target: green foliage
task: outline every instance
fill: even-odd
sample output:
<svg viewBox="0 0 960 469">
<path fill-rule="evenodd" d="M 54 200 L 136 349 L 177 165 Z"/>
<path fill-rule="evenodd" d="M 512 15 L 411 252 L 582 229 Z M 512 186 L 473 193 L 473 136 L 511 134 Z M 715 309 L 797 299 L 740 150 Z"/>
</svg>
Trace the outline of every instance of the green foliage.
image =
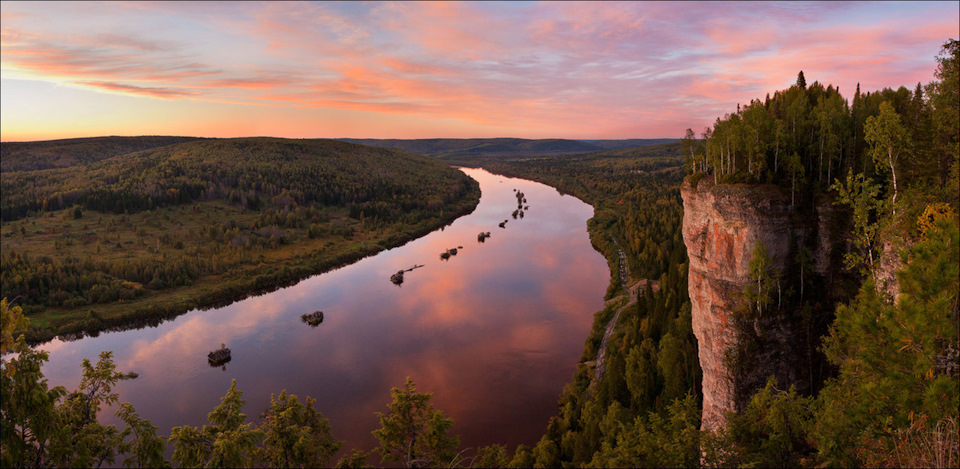
<svg viewBox="0 0 960 469">
<path fill-rule="evenodd" d="M 937 80 L 924 87 L 919 82 L 914 92 L 904 87 L 862 94 L 858 85 L 851 104 L 843 98 L 838 89 L 815 82 L 808 85 L 800 73 L 796 85 L 767 96 L 765 100 L 754 100 L 719 119 L 702 133 L 703 153 L 686 166 L 687 172 L 698 178 L 711 173 L 715 183 L 773 183 L 790 188 L 793 195 L 800 195 L 801 206 L 809 210 L 809 201 L 814 194 L 828 188 L 833 182 L 833 175 L 852 171 L 882 181 L 885 194 L 895 203 L 900 192 L 899 179 L 906 177 L 929 184 L 931 189 L 941 191 L 955 203 L 960 203 L 960 131 L 957 93 L 960 50 L 956 39 L 946 41 L 938 59 Z"/>
<path fill-rule="evenodd" d="M 116 456 L 116 451 L 122 441 L 120 432 L 112 425 L 106 426 L 99 423 L 97 419 L 101 406 L 116 404 L 119 400 L 119 395 L 113 391 L 113 386 L 124 377 L 123 373 L 118 372 L 112 360 L 112 352 L 105 351 L 100 354 L 96 367 L 84 358 L 81 365 L 83 372 L 78 390 L 71 394 L 58 407 L 61 429 L 51 446 L 54 465 L 72 467 L 92 465 L 97 466 L 105 462 L 112 463 Z"/>
<path fill-rule="evenodd" d="M 60 386 L 50 389 L 41 371 L 42 364 L 48 360 L 47 352 L 35 350 L 27 346 L 22 334 L 9 350 L 17 354 L 8 363 L 5 358 L 0 363 L 0 389 L 4 398 L 0 402 L 0 464 L 5 467 L 99 467 L 104 464 L 113 464 L 119 455 L 130 455 L 121 461 L 125 467 L 162 467 L 167 465 L 162 456 L 164 448 L 163 440 L 157 437 L 156 428 L 147 420 L 141 420 L 129 403 L 122 403 L 116 414 L 127 426 L 120 432 L 114 425 L 103 425 L 97 420 L 101 406 L 117 404 L 120 398 L 112 389 L 125 375 L 117 371 L 110 351 L 102 352 L 95 366 L 87 359 L 83 359 L 81 381 L 77 390 L 69 394 Z M 3 324 L 23 324 L 18 307 L 9 307 L 5 298 L 1 304 Z"/>
<path fill-rule="evenodd" d="M 601 449 L 594 454 L 587 467 L 693 467 L 698 465 L 700 457 L 700 433 L 698 429 L 700 421 L 700 413 L 696 398 L 691 395 L 674 401 L 666 408 L 666 417 L 654 412 L 650 412 L 625 424 L 621 423 L 614 443 L 605 441 Z"/>
<path fill-rule="evenodd" d="M 515 450 L 513 459 L 511 461 L 508 467 L 513 469 L 526 468 L 531 468 L 534 466 L 535 460 L 532 449 L 521 443 Z"/>
<path fill-rule="evenodd" d="M 123 459 L 123 467 L 148 468 L 171 467 L 164 457 L 165 439 L 157 435 L 158 428 L 148 420 L 141 419 L 131 404 L 124 402 L 115 414 L 127 425 L 120 435 L 122 441 L 118 447 L 118 453 L 131 455 Z"/>
<path fill-rule="evenodd" d="M 469 467 L 474 468 L 507 468 L 510 463 L 510 456 L 505 445 L 494 444 L 479 448 Z"/>
<path fill-rule="evenodd" d="M 361 450 L 353 449 L 350 455 L 344 455 L 337 463 L 335 467 L 338 469 L 360 469 L 373 468 L 374 466 L 368 465 L 366 461 L 369 456 L 369 453 Z"/>
<path fill-rule="evenodd" d="M 952 196 L 952 201 L 956 206 L 960 206 L 960 40 L 950 39 L 944 43 L 940 54 L 937 58 L 938 66 L 934 76 L 938 79 L 926 86 L 927 94 L 932 112 L 933 154 L 937 155 L 936 164 L 941 186 L 947 187 Z"/>
<path fill-rule="evenodd" d="M 779 276 L 779 272 L 771 272 L 772 268 L 771 264 L 772 260 L 768 254 L 763 244 L 758 240 L 755 244 L 751 259 L 748 265 L 748 272 L 750 284 L 744 287 L 744 295 L 756 315 L 751 314 L 752 317 L 757 318 L 763 316 L 763 309 L 771 303 L 773 299 L 772 294 L 774 289 L 779 282 L 776 277 Z"/>
<path fill-rule="evenodd" d="M 316 401 L 307 396 L 305 403 L 301 403 L 296 395 L 288 395 L 284 389 L 279 396 L 271 396 L 271 404 L 263 416 L 263 422 L 259 428 L 264 434 L 263 447 L 256 450 L 256 459 L 268 466 L 279 467 L 317 467 L 326 466 L 331 457 L 340 447 L 342 443 L 331 437 L 329 421 L 313 408 Z"/>
<path fill-rule="evenodd" d="M 7 467 L 44 467 L 52 465 L 52 455 L 47 451 L 51 441 L 55 441 L 61 429 L 57 406 L 58 401 L 66 394 L 66 390 L 59 386 L 50 389 L 41 371 L 42 364 L 48 360 L 47 352 L 33 350 L 27 346 L 21 335 L 12 348 L 17 355 L 8 362 L 4 359 L 0 373 L 0 393 L 4 397 L 0 401 L 0 423 L 0 465 Z"/>
<path fill-rule="evenodd" d="M 831 188 L 837 192 L 836 203 L 849 206 L 852 212 L 852 233 L 851 240 L 855 249 L 843 256 L 847 268 L 865 274 L 875 275 L 877 264 L 876 253 L 879 247 L 879 235 L 882 227 L 878 221 L 886 214 L 889 206 L 883 199 L 877 198 L 881 188 L 859 172 L 855 177 L 851 172 L 847 175 L 845 185 L 837 181 Z"/>
<path fill-rule="evenodd" d="M 13 350 L 16 342 L 14 338 L 14 333 L 18 330 L 25 328 L 29 322 L 23 315 L 21 306 L 12 306 L 7 302 L 7 298 L 5 297 L 0 300 L 0 356 Z"/>
<path fill-rule="evenodd" d="M 557 443 L 546 435 L 544 435 L 533 449 L 534 464 L 533 465 L 534 468 L 552 468 L 560 466 L 560 452 Z"/>
<path fill-rule="evenodd" d="M 776 380 L 771 378 L 765 387 L 758 391 L 751 399 L 745 410 L 741 414 L 732 413 L 727 416 L 727 427 L 714 434 L 706 435 L 704 445 L 709 451 L 705 451 L 704 467 L 804 467 L 810 462 L 813 449 L 807 440 L 812 421 L 812 398 L 800 396 L 792 385 L 788 391 L 778 390 Z"/>
<path fill-rule="evenodd" d="M 893 191 L 892 200 L 893 209 L 896 210 L 896 199 L 898 191 L 896 168 L 900 155 L 909 150 L 912 145 L 907 129 L 902 125 L 900 117 L 894 109 L 891 103 L 884 101 L 880 106 L 878 115 L 867 117 L 864 129 L 866 141 L 870 147 L 869 153 L 877 165 L 888 167 L 892 176 Z"/>
<path fill-rule="evenodd" d="M 201 428 L 182 426 L 172 428 L 169 442 L 174 444 L 172 460 L 176 465 L 183 467 L 205 467 L 236 468 L 252 466 L 255 447 L 265 432 L 246 422 L 246 415 L 241 412 L 245 402 L 242 398 L 242 392 L 236 389 L 236 380 L 233 380 L 231 386 L 217 407 L 208 416 L 209 425 L 205 425 Z"/>
<path fill-rule="evenodd" d="M 956 419 L 960 402 L 960 392 L 956 385 L 957 299 L 960 288 L 960 243 L 956 219 L 942 219 L 926 239 L 910 248 L 907 266 L 900 272 L 901 294 L 896 303 L 890 304 L 880 298 L 869 278 L 852 304 L 841 306 L 824 346 L 828 358 L 839 370 L 839 375 L 829 383 L 820 396 L 821 403 L 814 434 L 821 457 L 839 464 L 856 465 L 866 462 L 856 448 L 877 444 L 872 453 L 890 451 L 896 429 L 908 427 L 921 416 L 935 423 L 947 418 Z"/>
<path fill-rule="evenodd" d="M 373 432 L 381 445 L 373 450 L 381 455 L 383 460 L 402 463 L 409 467 L 432 467 L 451 464 L 456 454 L 455 450 L 459 443 L 459 438 L 447 434 L 453 422 L 444 416 L 442 412 L 434 409 L 430 401 L 431 393 L 417 393 L 413 379 L 408 377 L 403 387 L 391 389 L 392 402 L 388 404 L 389 412 L 385 414 L 377 412 L 381 427 Z"/>
</svg>

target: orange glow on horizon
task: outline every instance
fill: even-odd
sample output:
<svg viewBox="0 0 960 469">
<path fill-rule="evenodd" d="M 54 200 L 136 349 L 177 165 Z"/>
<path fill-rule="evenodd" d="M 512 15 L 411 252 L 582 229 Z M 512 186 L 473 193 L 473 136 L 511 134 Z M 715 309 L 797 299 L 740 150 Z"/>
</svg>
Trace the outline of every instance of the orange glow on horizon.
<svg viewBox="0 0 960 469">
<path fill-rule="evenodd" d="M 432 2 L 394 3 L 113 3 L 83 2 L 59 4 L 4 2 L 0 40 L 0 77 L 3 87 L 0 139 L 6 141 L 118 135 L 164 134 L 221 137 L 268 135 L 281 137 L 452 138 L 495 137 L 554 138 L 679 138 L 687 127 L 701 128 L 741 104 L 790 85 L 800 69 L 812 80 L 850 91 L 859 83 L 864 91 L 930 82 L 941 43 L 960 34 L 960 6 L 954 2 L 808 3 L 711 3 L 703 6 L 686 2 L 595 3 L 589 2 L 537 3 Z"/>
</svg>

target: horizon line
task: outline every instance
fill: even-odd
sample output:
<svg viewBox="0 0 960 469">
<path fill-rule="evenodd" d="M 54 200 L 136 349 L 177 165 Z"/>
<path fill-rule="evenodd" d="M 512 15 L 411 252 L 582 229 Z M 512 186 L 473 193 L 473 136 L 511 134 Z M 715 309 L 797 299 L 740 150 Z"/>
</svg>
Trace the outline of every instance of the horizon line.
<svg viewBox="0 0 960 469">
<path fill-rule="evenodd" d="M 528 140 L 532 141 L 541 140 L 593 141 L 658 140 L 682 140 L 682 138 L 670 137 L 656 137 L 648 138 L 644 137 L 624 138 L 567 138 L 559 137 L 537 138 L 515 137 L 440 137 L 406 138 L 356 137 L 283 137 L 267 135 L 258 135 L 231 137 L 210 137 L 202 136 L 180 135 L 143 134 L 141 135 L 106 135 L 75 137 L 70 137 L 30 140 L 5 140 L 0 137 L 0 143 L 31 143 L 91 139 L 114 138 L 134 138 L 157 137 L 210 139 L 225 139 L 272 138 L 290 140 L 395 140 L 405 141 L 426 140 L 494 140 L 501 139 Z"/>
</svg>

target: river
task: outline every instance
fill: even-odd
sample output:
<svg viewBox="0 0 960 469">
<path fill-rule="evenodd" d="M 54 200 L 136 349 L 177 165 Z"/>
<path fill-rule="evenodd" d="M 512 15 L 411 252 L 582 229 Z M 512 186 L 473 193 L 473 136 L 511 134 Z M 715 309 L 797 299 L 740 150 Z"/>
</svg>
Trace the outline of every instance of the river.
<svg viewBox="0 0 960 469">
<path fill-rule="evenodd" d="M 235 378 L 247 402 L 244 412 L 254 421 L 268 405 L 271 393 L 286 392 L 317 399 L 316 408 L 330 420 L 334 437 L 345 441 L 343 449 L 371 450 L 378 444 L 370 432 L 380 426 L 375 412 L 387 412 L 391 387 L 400 387 L 408 376 L 415 380 L 418 391 L 433 393 L 432 404 L 455 421 L 452 432 L 460 436 L 463 449 L 500 442 L 512 450 L 519 443 L 534 445 L 545 430 L 563 386 L 572 378 L 591 327 L 593 313 L 602 308 L 609 275 L 605 260 L 590 244 L 585 221 L 594 214 L 591 206 L 539 183 L 499 176 L 477 169 L 462 169 L 481 184 L 482 196 L 477 209 L 441 230 L 340 269 L 306 279 L 293 286 L 211 310 L 190 312 L 153 328 L 107 333 L 70 342 L 54 340 L 39 347 L 51 353 L 43 371 L 51 384 L 75 389 L 80 379 L 80 361 L 87 357 L 94 363 L 102 350 L 112 350 L 119 371 L 136 371 L 140 376 L 117 385 L 121 401 L 131 402 L 143 418 L 151 419 L 164 436 L 177 425 L 201 426 Z M 232 360 L 223 367 L 210 367 L 206 353 L 223 343 L 232 349 Z M 315 328 L 300 322 L 300 314 L 324 310 L 324 322 Z M 514 189 L 525 193 L 529 207 L 521 220 L 510 217 L 518 205 Z M 425 266 L 407 273 L 401 287 L 390 283 L 390 274 L 420 264 Z M 101 413 L 103 423 L 117 423 L 111 407 Z M 439 256 L 449 248 L 463 247 L 446 261 Z M 479 244 L 476 234 L 488 231 L 492 236 Z M 367 461 L 379 465 L 376 454 Z"/>
</svg>

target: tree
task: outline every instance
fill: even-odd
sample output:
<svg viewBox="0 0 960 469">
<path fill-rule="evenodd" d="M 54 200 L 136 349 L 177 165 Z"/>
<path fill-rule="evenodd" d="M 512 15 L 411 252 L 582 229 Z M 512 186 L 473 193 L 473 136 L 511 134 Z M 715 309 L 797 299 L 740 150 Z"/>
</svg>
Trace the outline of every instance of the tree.
<svg viewBox="0 0 960 469">
<path fill-rule="evenodd" d="M 0 395 L 0 464 L 4 467 L 46 467 L 52 465 L 49 451 L 50 443 L 60 429 L 56 407 L 57 402 L 67 392 L 61 385 L 50 389 L 41 371 L 42 364 L 48 360 L 48 352 L 35 350 L 26 345 L 25 338 L 21 334 L 10 350 L 18 354 L 9 361 L 0 361 Z M 4 326 L 21 321 L 20 307 L 9 308 L 5 300 L 2 304 Z"/>
<path fill-rule="evenodd" d="M 935 136 L 934 141 L 939 157 L 941 180 L 941 184 L 951 189 L 956 203 L 960 203 L 960 153 L 960 40 L 950 39 L 945 42 L 937 59 L 938 65 L 935 76 L 938 80 L 929 84 L 927 93 L 930 99 Z"/>
<path fill-rule="evenodd" d="M 870 153 L 876 163 L 880 165 L 886 164 L 892 175 L 893 192 L 891 201 L 895 215 L 896 212 L 896 201 L 898 190 L 896 163 L 902 153 L 910 148 L 910 138 L 898 115 L 890 102 L 886 101 L 880 104 L 880 115 L 867 117 L 865 127 L 865 137 L 870 149 Z"/>
<path fill-rule="evenodd" d="M 775 132 L 774 123 L 763 104 L 758 101 L 753 101 L 743 111 L 743 123 L 742 128 L 744 137 L 742 143 L 748 158 L 747 167 L 749 173 L 758 178 L 763 177 L 768 165 L 766 154 L 769 144 L 765 137 Z"/>
<path fill-rule="evenodd" d="M 696 159 L 697 147 L 698 145 L 694 131 L 692 129 L 688 128 L 682 141 L 682 145 L 686 156 L 686 165 L 691 172 L 695 173 L 701 171 L 701 170 Z"/>
<path fill-rule="evenodd" d="M 350 455 L 344 455 L 337 463 L 334 467 L 337 469 L 371 469 L 375 466 L 371 466 L 366 463 L 366 459 L 369 457 L 369 453 L 361 450 L 353 449 Z"/>
<path fill-rule="evenodd" d="M 828 382 L 819 397 L 821 404 L 817 413 L 814 438 L 821 453 L 833 465 L 858 466 L 868 463 L 855 448 L 865 442 L 875 446 L 870 452 L 876 455 L 891 454 L 893 442 L 898 430 L 911 427 L 914 422 L 925 420 L 934 425 L 945 420 L 957 420 L 960 407 L 960 391 L 956 384 L 956 346 L 958 339 L 956 316 L 960 286 L 960 237 L 957 218 L 947 217 L 937 221 L 924 240 L 916 243 L 907 254 L 908 263 L 898 274 L 902 291 L 896 303 L 890 304 L 880 298 L 869 277 L 851 303 L 837 308 L 836 318 L 824 343 L 824 351 L 829 361 L 839 369 L 838 376 Z M 945 443 L 952 446 L 953 461 L 957 460 L 957 436 L 955 431 Z"/>
<path fill-rule="evenodd" d="M 689 394 L 683 398 L 676 399 L 668 405 L 664 414 L 653 412 L 638 416 L 634 421 L 625 425 L 616 438 L 616 445 L 605 444 L 601 450 L 595 453 L 587 467 L 697 467 L 701 457 L 700 446 L 701 433 L 698 429 L 700 422 L 700 412 L 695 398 Z"/>
<path fill-rule="evenodd" d="M 560 466 L 560 451 L 555 441 L 545 434 L 541 438 L 533 450 L 535 461 L 533 465 L 534 468 L 552 468 Z"/>
<path fill-rule="evenodd" d="M 122 404 L 116 414 L 128 425 L 121 433 L 112 425 L 101 425 L 97 419 L 101 406 L 115 404 L 120 400 L 112 388 L 125 375 L 117 371 L 110 351 L 102 352 L 95 366 L 86 358 L 82 363 L 83 370 L 80 387 L 69 395 L 61 385 L 50 389 L 41 371 L 42 364 L 48 360 L 48 353 L 27 347 L 24 336 L 20 335 L 11 347 L 4 343 L 3 352 L 16 352 L 17 356 L 9 361 L 0 360 L 0 436 L 0 467 L 96 467 L 113 462 L 118 455 L 132 454 L 122 462 L 127 467 L 161 467 L 167 465 L 162 456 L 164 445 L 150 421 L 139 419 L 130 403 Z M 4 342 L 8 341 L 14 324 L 26 328 L 26 322 L 19 307 L 10 307 L 4 298 L 0 303 L 0 311 L 4 332 Z"/>
<path fill-rule="evenodd" d="M 117 451 L 122 454 L 130 454 L 131 456 L 123 459 L 123 467 L 150 468 L 159 468 L 171 466 L 164 458 L 165 440 L 156 434 L 158 429 L 148 420 L 141 419 L 130 403 L 123 403 L 115 414 L 126 424 L 126 428 L 121 432 L 120 437 L 123 441 Z"/>
<path fill-rule="evenodd" d="M 245 402 L 242 398 L 242 392 L 237 390 L 235 378 L 219 405 L 208 415 L 209 425 L 205 425 L 200 429 L 188 426 L 173 427 L 168 441 L 174 443 L 173 462 L 179 466 L 218 468 L 230 468 L 249 467 L 252 462 L 252 453 L 263 433 L 246 422 L 246 415 L 241 412 Z"/>
<path fill-rule="evenodd" d="M 498 444 L 480 447 L 470 466 L 472 468 L 506 468 L 510 463 L 510 457 L 506 446 Z"/>
<path fill-rule="evenodd" d="M 263 448 L 257 448 L 256 455 L 260 462 L 272 467 L 321 467 L 326 466 L 331 457 L 343 444 L 332 437 L 328 420 L 314 409 L 315 400 L 307 396 L 305 404 L 300 402 L 296 395 L 288 395 L 284 389 L 278 397 L 271 394 L 271 404 L 263 416 L 263 422 L 259 429 L 264 432 Z"/>
<path fill-rule="evenodd" d="M 823 180 L 823 167 L 824 157 L 826 157 L 827 167 L 827 182 L 831 179 L 833 161 L 841 149 L 841 137 L 844 126 L 844 119 L 847 113 L 843 100 L 839 93 L 829 93 L 825 96 L 821 96 L 814 110 L 815 119 L 818 127 L 819 135 L 818 143 L 819 149 L 818 180 Z"/>
<path fill-rule="evenodd" d="M 802 69 L 798 74 L 796 82 L 796 86 L 797 86 L 804 89 L 806 88 L 806 81 Z"/>
<path fill-rule="evenodd" d="M 763 244 L 758 239 L 755 244 L 751 259 L 748 266 L 749 272 L 750 283 L 744 287 L 744 293 L 751 306 L 756 312 L 756 317 L 761 317 L 763 314 L 763 308 L 772 301 L 771 291 L 776 280 L 771 272 L 771 268 L 772 259 L 767 253 Z"/>
<path fill-rule="evenodd" d="M 381 444 L 374 451 L 382 455 L 383 460 L 403 463 L 408 467 L 431 467 L 447 463 L 455 457 L 454 449 L 459 445 L 459 437 L 449 436 L 448 432 L 453 423 L 452 419 L 446 418 L 442 412 L 434 409 L 430 401 L 432 395 L 428 393 L 417 393 L 413 379 L 408 377 L 403 388 L 392 388 L 391 393 L 393 400 L 388 406 L 389 412 L 385 414 L 377 412 L 382 427 L 372 432 Z"/>
<path fill-rule="evenodd" d="M 0 300 L 0 355 L 5 354 L 13 350 L 16 342 L 14 335 L 15 331 L 26 328 L 28 321 L 23 315 L 21 306 L 11 306 L 4 297 Z"/>
<path fill-rule="evenodd" d="M 849 270 L 857 269 L 861 274 L 868 273 L 875 278 L 877 263 L 873 255 L 879 241 L 880 225 L 878 220 L 885 214 L 888 204 L 883 200 L 877 197 L 880 190 L 879 186 L 859 172 L 855 177 L 850 170 L 844 184 L 837 180 L 830 188 L 837 191 L 837 199 L 836 204 L 845 204 L 851 208 L 853 220 L 852 240 L 854 249 L 844 255 L 845 266 Z"/>
<path fill-rule="evenodd" d="M 533 467 L 535 460 L 532 449 L 525 445 L 521 444 L 516 448 L 513 459 L 510 462 L 508 467 L 513 468 L 528 468 Z"/>
<path fill-rule="evenodd" d="M 790 175 L 791 181 L 791 208 L 795 207 L 795 198 L 797 178 L 799 176 L 801 180 L 801 184 L 804 180 L 804 166 L 798 153 L 794 152 L 787 156 L 784 161 L 785 170 Z"/>
<path fill-rule="evenodd" d="M 764 388 L 760 389 L 751 399 L 745 410 L 741 414 L 731 413 L 727 416 L 727 427 L 716 434 L 708 436 L 705 440 L 715 439 L 720 440 L 704 446 L 718 446 L 724 450 L 719 454 L 705 451 L 704 466 L 767 467 L 804 467 L 803 462 L 814 452 L 807 438 L 812 421 L 812 398 L 799 396 L 792 385 L 788 391 L 777 390 L 777 381 L 771 377 Z"/>
<path fill-rule="evenodd" d="M 67 396 L 66 400 L 57 407 L 61 429 L 52 445 L 55 449 L 52 454 L 55 465 L 72 467 L 92 465 L 98 467 L 105 462 L 113 462 L 123 441 L 120 432 L 112 425 L 102 425 L 96 420 L 102 405 L 112 405 L 119 402 L 119 395 L 113 391 L 114 385 L 125 376 L 118 372 L 110 351 L 102 351 L 95 367 L 86 357 L 82 362 L 83 375 L 78 390 Z"/>
</svg>

